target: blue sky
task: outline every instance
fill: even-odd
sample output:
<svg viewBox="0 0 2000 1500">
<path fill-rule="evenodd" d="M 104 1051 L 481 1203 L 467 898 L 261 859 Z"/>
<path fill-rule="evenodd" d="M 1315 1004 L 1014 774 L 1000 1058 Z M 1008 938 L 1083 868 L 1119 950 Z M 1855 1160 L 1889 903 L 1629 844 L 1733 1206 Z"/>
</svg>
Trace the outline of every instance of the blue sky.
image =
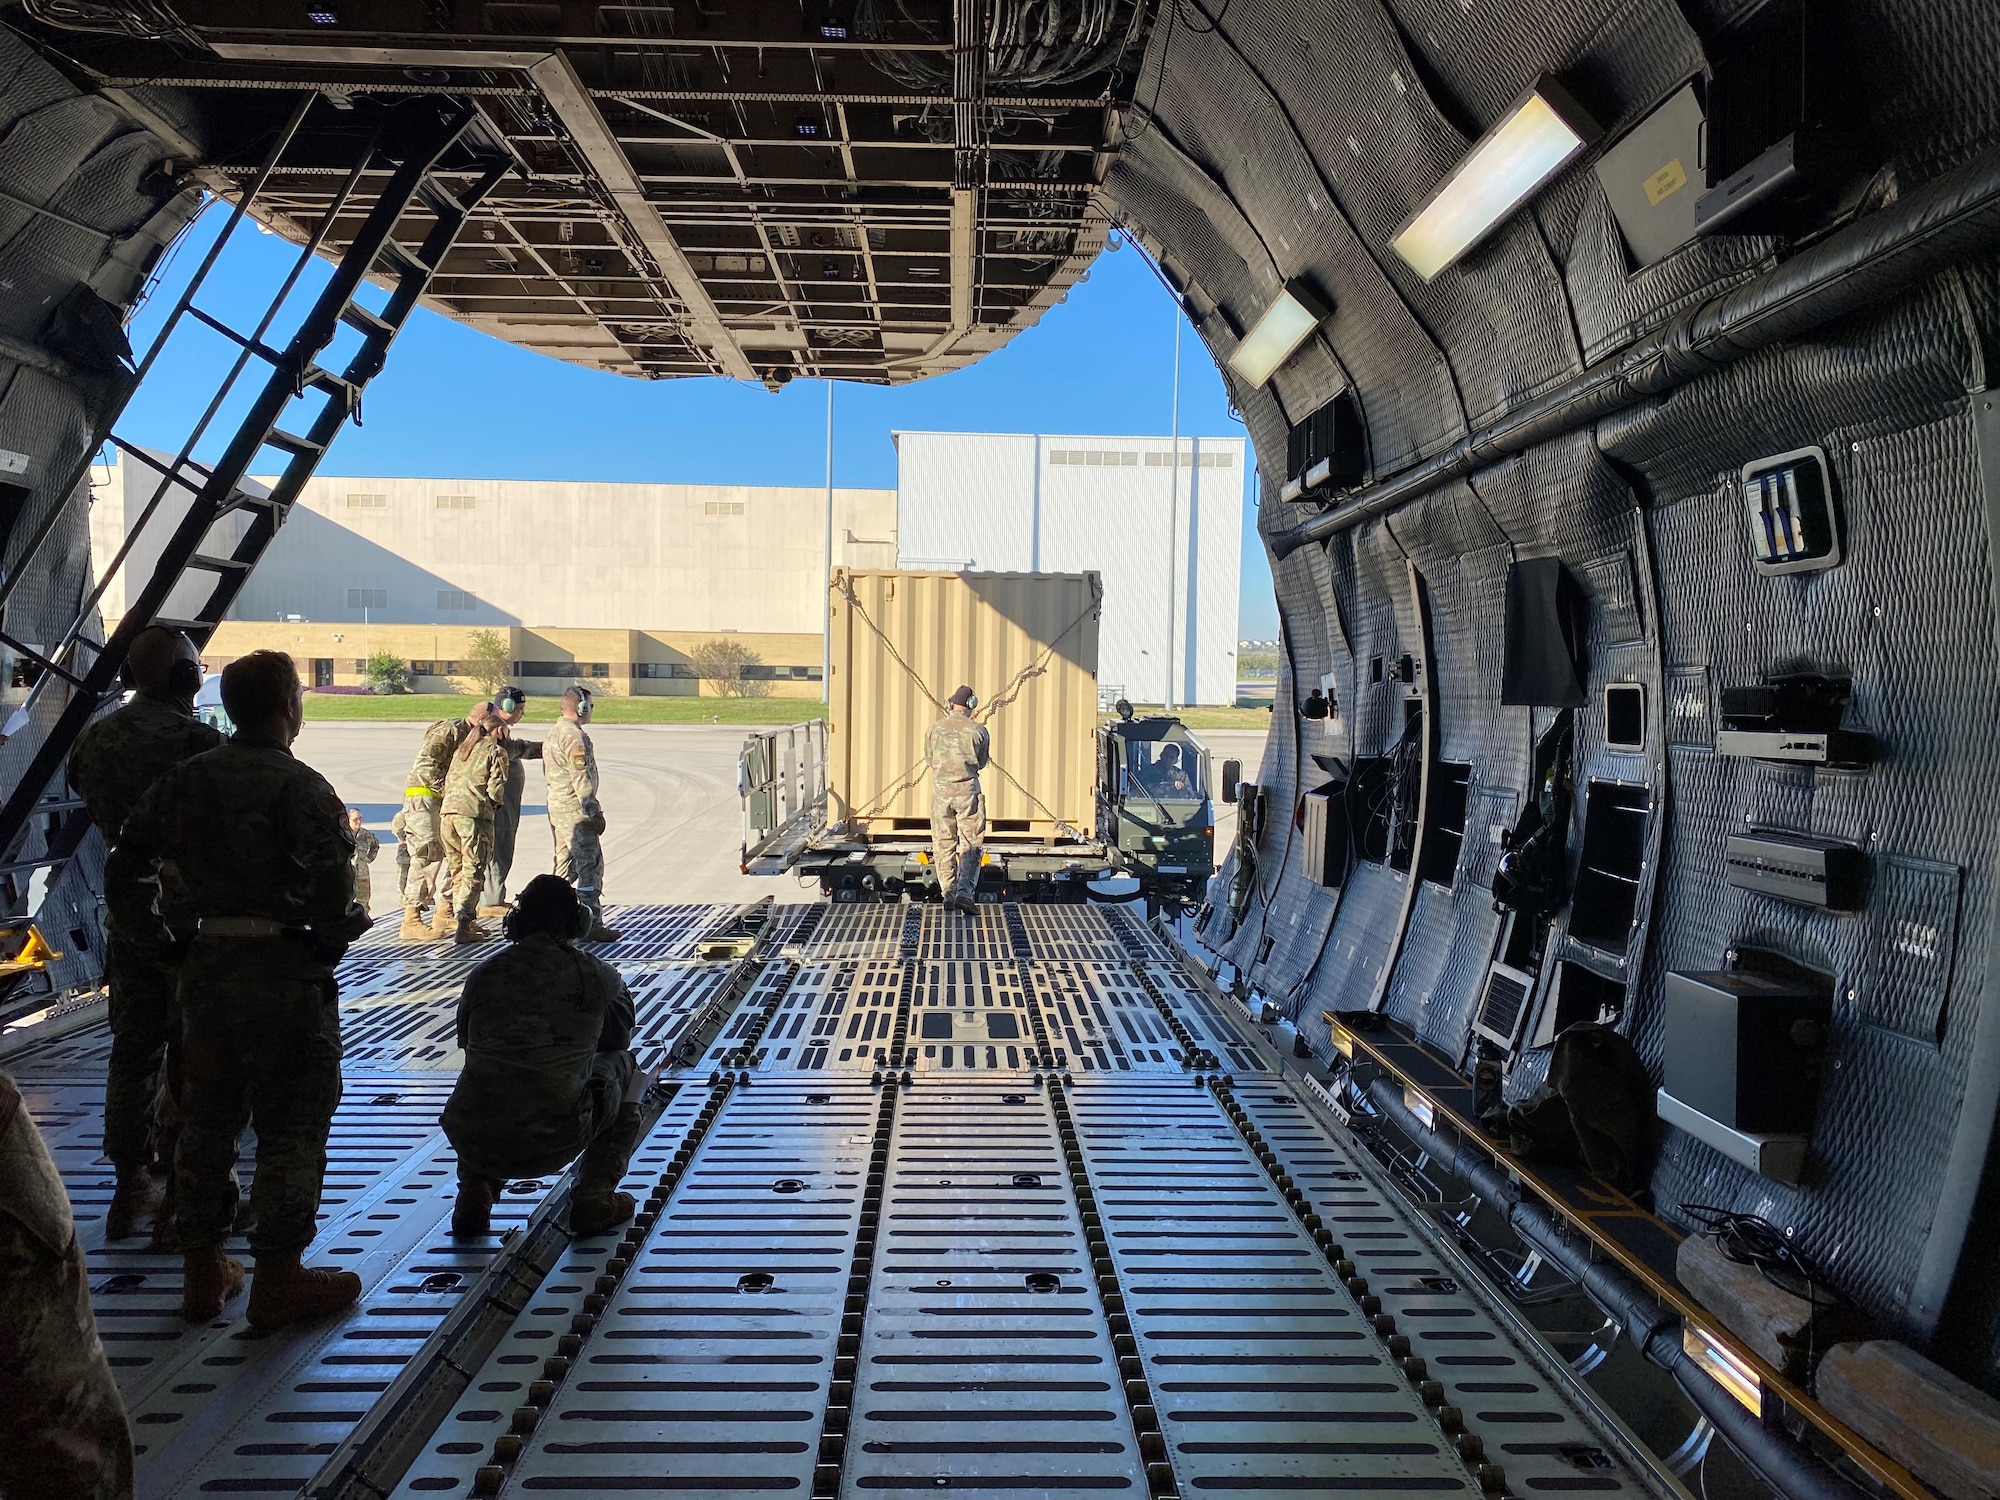
<svg viewBox="0 0 2000 1500">
<path fill-rule="evenodd" d="M 798 380 L 774 395 L 760 387 L 721 380 L 642 381 L 580 368 L 514 347 L 422 310 L 407 325 L 364 401 L 361 427 L 346 427 L 321 467 L 325 474 L 806 485 L 823 483 L 825 388 L 820 382 Z M 1035 326 L 968 370 L 896 388 L 840 384 L 836 394 L 835 478 L 842 486 L 895 486 L 894 429 L 1166 435 L 1170 428 L 1176 302 L 1130 244 L 1101 256 L 1088 278 Z M 127 439 L 175 451 L 200 411 L 232 352 L 216 334 L 179 332 L 118 426 Z M 245 331 L 255 323 L 297 254 L 287 243 L 247 225 L 233 237 L 197 302 L 204 310 Z M 1180 432 L 1188 436 L 1245 436 L 1244 427 L 1230 415 L 1221 378 L 1191 328 L 1182 327 Z M 1276 635 L 1275 609 L 1267 560 L 1255 530 L 1254 475 L 1246 496 L 1240 635 L 1256 639 Z M 161 314 L 217 233 L 225 214 L 212 206 L 162 272 L 160 289 L 134 322 L 134 344 L 143 350 Z M 315 266 L 294 298 L 311 295 L 325 271 Z"/>
</svg>

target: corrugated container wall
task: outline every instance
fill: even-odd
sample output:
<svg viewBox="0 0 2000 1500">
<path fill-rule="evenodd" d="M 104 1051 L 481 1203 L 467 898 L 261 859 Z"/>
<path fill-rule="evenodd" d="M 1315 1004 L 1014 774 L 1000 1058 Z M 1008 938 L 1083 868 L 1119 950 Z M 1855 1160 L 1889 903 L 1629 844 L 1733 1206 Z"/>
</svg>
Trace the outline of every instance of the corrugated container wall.
<svg viewBox="0 0 2000 1500">
<path fill-rule="evenodd" d="M 978 717 L 990 727 L 992 766 L 982 779 L 989 822 L 1024 822 L 1031 833 L 1056 834 L 1063 823 L 1088 836 L 1093 820 L 1098 637 L 1103 591 L 1098 574 L 860 572 L 836 568 L 829 598 L 832 669 L 829 698 L 829 824 L 877 834 L 894 831 L 896 820 L 928 820 L 931 782 L 923 754 L 925 733 L 961 682 L 980 695 Z"/>
</svg>

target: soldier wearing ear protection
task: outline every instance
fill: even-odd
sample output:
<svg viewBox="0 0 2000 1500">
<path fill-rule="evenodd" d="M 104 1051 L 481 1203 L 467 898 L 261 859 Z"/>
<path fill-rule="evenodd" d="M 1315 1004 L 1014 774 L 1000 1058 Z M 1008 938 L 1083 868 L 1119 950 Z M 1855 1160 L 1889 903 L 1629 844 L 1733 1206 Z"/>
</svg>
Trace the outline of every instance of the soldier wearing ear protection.
<svg viewBox="0 0 2000 1500">
<path fill-rule="evenodd" d="M 933 774 L 931 817 L 933 833 L 933 856 L 941 897 L 947 911 L 973 915 L 987 817 L 978 773 L 989 764 L 990 731 L 971 717 L 978 701 L 973 689 L 962 685 L 951 695 L 945 715 L 926 731 L 925 756 Z"/>
<path fill-rule="evenodd" d="M 494 809 L 491 853 L 488 860 L 483 885 L 483 904 L 477 914 L 482 918 L 503 917 L 507 908 L 507 882 L 512 866 L 525 786 L 524 759 L 542 759 L 542 744 L 518 738 L 511 731 L 524 717 L 528 696 L 524 689 L 510 684 L 500 689 L 492 700 L 496 717 L 510 729 L 502 744 L 509 760 L 505 793 Z"/>
<path fill-rule="evenodd" d="M 171 1162 L 177 1130 L 178 1022 L 174 998 L 176 967 L 160 952 L 137 945 L 114 918 L 107 918 L 106 976 L 113 1041 L 106 1082 L 104 1154 L 114 1167 L 117 1185 L 105 1219 L 108 1239 L 131 1235 L 138 1219 L 159 1209 L 154 1237 L 169 1240 L 171 1218 L 149 1176 L 154 1160 Z M 70 756 L 68 777 L 109 846 L 115 849 L 125 822 L 146 791 L 172 766 L 224 743 L 221 733 L 193 717 L 193 702 L 203 682 L 198 651 L 186 634 L 151 625 L 133 636 L 121 674 L 131 700 L 84 730 Z M 193 916 L 177 873 L 169 869 L 159 874 L 158 908 L 167 926 L 183 943 L 193 935 Z"/>
<path fill-rule="evenodd" d="M 492 1204 L 508 1178 L 552 1174 L 582 1154 L 569 1215 L 573 1234 L 601 1233 L 633 1215 L 634 1199 L 617 1189 L 640 1135 L 639 1097 L 648 1081 L 629 1046 L 636 1013 L 629 989 L 613 966 L 572 946 L 596 920 L 566 880 L 544 874 L 529 882 L 503 924 L 509 946 L 477 966 L 465 983 L 457 1012 L 457 1037 L 466 1059 L 441 1121 L 458 1157 L 458 1196 L 452 1219 L 453 1233 L 474 1238 L 489 1233 Z"/>
<path fill-rule="evenodd" d="M 547 808 L 554 842 L 556 874 L 574 882 L 578 898 L 592 914 L 593 926 L 586 939 L 595 942 L 617 941 L 621 934 L 604 925 L 601 914 L 604 867 L 601 840 L 606 824 L 598 798 L 599 780 L 591 741 L 583 726 L 590 721 L 594 705 L 591 690 L 578 684 L 565 691 L 562 702 L 562 717 L 542 746 L 547 785 Z"/>
</svg>

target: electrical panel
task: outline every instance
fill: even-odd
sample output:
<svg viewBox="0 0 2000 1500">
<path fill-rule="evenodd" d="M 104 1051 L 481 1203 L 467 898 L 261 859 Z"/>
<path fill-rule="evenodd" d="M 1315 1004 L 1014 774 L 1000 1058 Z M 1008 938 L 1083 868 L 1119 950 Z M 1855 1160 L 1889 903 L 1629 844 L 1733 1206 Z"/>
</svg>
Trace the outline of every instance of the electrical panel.
<svg viewBox="0 0 2000 1500">
<path fill-rule="evenodd" d="M 1727 837 L 1727 882 L 1732 886 L 1806 906 L 1845 912 L 1861 908 L 1866 856 L 1859 848 L 1842 842 L 1787 832 L 1757 830 Z"/>
<path fill-rule="evenodd" d="M 1784 762 L 1824 765 L 1835 768 L 1860 768 L 1873 759 L 1873 741 L 1867 734 L 1841 729 L 1840 720 L 1852 690 L 1850 681 L 1811 674 L 1797 674 L 1751 685 L 1722 688 L 1720 696 L 1720 724 L 1714 744 L 1720 754 Z"/>
<path fill-rule="evenodd" d="M 1280 499 L 1290 501 L 1319 498 L 1325 493 L 1356 484 L 1366 475 L 1366 442 L 1359 406 L 1351 394 L 1344 391 L 1288 429 L 1286 477 Z"/>
</svg>

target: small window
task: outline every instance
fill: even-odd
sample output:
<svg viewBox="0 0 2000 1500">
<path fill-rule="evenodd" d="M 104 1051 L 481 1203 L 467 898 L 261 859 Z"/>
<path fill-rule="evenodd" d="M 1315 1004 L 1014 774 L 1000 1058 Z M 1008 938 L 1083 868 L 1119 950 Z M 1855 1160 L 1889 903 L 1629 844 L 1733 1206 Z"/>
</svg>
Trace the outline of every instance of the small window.
<svg viewBox="0 0 2000 1500">
<path fill-rule="evenodd" d="M 388 496 L 379 494 L 351 494 L 346 497 L 347 508 L 352 509 L 362 509 L 377 510 L 386 509 Z"/>
<path fill-rule="evenodd" d="M 476 496 L 460 494 L 446 495 L 436 495 L 436 509 L 440 511 L 463 511 L 475 509 L 477 504 Z"/>
<path fill-rule="evenodd" d="M 739 516 L 745 514 L 745 502 L 708 501 L 704 503 L 704 516 Z"/>
<path fill-rule="evenodd" d="M 586 675 L 593 678 L 606 678 L 610 676 L 610 668 L 608 663 L 602 662 L 590 663 Z"/>
<path fill-rule="evenodd" d="M 442 589 L 437 591 L 437 610 L 448 612 L 474 612 L 478 607 L 475 594 L 468 591 L 453 589 Z"/>
<path fill-rule="evenodd" d="M 387 589 L 349 588 L 347 592 L 347 608 L 352 609 L 366 609 L 379 610 L 387 608 Z"/>
</svg>

